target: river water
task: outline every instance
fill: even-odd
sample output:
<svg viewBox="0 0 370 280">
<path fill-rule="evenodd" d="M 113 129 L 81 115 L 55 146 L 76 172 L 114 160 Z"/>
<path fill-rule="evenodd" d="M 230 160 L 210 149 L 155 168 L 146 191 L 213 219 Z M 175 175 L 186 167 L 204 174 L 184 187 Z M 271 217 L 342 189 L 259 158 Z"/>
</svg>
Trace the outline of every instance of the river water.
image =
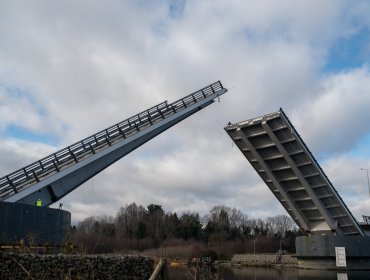
<svg viewBox="0 0 370 280">
<path fill-rule="evenodd" d="M 215 269 L 217 268 L 205 267 L 202 272 L 198 273 L 198 279 L 237 280 L 316 280 L 358 280 L 362 279 L 370 280 L 370 271 L 350 271 L 344 272 L 334 271 L 316 270 L 290 269 L 263 268 L 257 267 L 251 267 L 223 268 Z M 184 280 L 194 279 L 195 272 L 195 268 L 179 267 L 171 267 L 169 270 L 169 279 Z"/>
</svg>

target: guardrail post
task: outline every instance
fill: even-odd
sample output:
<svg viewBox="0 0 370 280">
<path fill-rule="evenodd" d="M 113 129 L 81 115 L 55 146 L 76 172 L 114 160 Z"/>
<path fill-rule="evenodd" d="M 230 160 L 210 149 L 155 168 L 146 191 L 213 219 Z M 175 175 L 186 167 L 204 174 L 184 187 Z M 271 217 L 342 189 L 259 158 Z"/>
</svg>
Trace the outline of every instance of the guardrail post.
<svg viewBox="0 0 370 280">
<path fill-rule="evenodd" d="M 11 186 L 15 193 L 19 193 L 18 192 L 12 181 L 10 180 L 8 176 L 6 176 L 6 178 L 10 186 Z"/>
</svg>

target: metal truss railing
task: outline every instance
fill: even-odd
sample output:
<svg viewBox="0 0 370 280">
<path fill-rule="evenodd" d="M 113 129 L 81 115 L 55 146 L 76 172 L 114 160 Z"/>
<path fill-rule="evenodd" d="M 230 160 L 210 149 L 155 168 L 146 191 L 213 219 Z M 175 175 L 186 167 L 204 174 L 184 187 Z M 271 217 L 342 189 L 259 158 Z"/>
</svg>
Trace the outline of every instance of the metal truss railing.
<svg viewBox="0 0 370 280">
<path fill-rule="evenodd" d="M 145 129 L 171 116 L 204 99 L 218 91 L 223 89 L 222 82 L 218 81 L 182 98 L 169 104 L 167 101 L 161 103 L 97 133 L 52 154 L 20 169 L 5 176 L 0 179 L 0 201 L 1 201 L 44 179 L 95 154 Z"/>
</svg>

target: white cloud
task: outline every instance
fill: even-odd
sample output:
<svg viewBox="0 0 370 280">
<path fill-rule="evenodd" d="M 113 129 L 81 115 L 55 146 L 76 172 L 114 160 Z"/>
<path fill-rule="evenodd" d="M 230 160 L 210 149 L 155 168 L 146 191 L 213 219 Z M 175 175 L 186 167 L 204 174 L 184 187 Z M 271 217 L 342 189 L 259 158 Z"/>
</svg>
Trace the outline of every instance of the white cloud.
<svg viewBox="0 0 370 280">
<path fill-rule="evenodd" d="M 370 159 L 360 158 L 348 155 L 334 155 L 322 164 L 324 171 L 344 201 L 357 219 L 362 220 L 361 216 L 370 214 L 370 206 L 369 202 L 370 198 L 370 191 L 368 187 L 366 172 L 361 170 L 361 168 L 366 168 L 370 166 Z"/>
<path fill-rule="evenodd" d="M 63 130 L 63 125 L 55 119 L 53 115 L 49 113 L 47 109 L 37 102 L 30 91 L 17 88 L 10 88 L 0 85 L 0 134 L 10 126 L 15 126 L 37 133 L 49 135 L 54 134 L 61 137 Z"/>
<path fill-rule="evenodd" d="M 55 151 L 55 147 L 45 144 L 26 141 L 14 139 L 8 139 L 4 140 L 0 139 L 0 174 L 5 175 L 21 168 L 24 166 L 34 162 L 50 154 Z"/>
<path fill-rule="evenodd" d="M 366 66 L 361 69 L 351 71 L 327 76 L 320 83 L 315 93 L 303 99 L 302 106 L 298 106 L 293 113 L 293 121 L 304 137 L 309 140 L 315 152 L 336 153 L 347 152 L 354 148 L 357 142 L 368 134 L 370 130 L 370 113 L 368 104 L 370 104 L 370 72 Z"/>
</svg>

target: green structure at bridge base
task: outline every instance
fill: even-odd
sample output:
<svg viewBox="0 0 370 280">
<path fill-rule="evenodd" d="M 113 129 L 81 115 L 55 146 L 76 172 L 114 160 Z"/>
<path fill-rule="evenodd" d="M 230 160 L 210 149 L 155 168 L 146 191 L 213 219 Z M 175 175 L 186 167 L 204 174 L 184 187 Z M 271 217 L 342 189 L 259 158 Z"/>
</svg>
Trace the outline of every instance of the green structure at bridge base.
<svg viewBox="0 0 370 280">
<path fill-rule="evenodd" d="M 370 236 L 341 236 L 319 235 L 312 236 L 304 236 L 296 238 L 296 251 L 298 266 L 298 268 L 311 269 L 358 270 L 370 270 Z M 346 266 L 337 266 L 336 257 L 336 247 L 345 248 L 345 254 Z"/>
</svg>

